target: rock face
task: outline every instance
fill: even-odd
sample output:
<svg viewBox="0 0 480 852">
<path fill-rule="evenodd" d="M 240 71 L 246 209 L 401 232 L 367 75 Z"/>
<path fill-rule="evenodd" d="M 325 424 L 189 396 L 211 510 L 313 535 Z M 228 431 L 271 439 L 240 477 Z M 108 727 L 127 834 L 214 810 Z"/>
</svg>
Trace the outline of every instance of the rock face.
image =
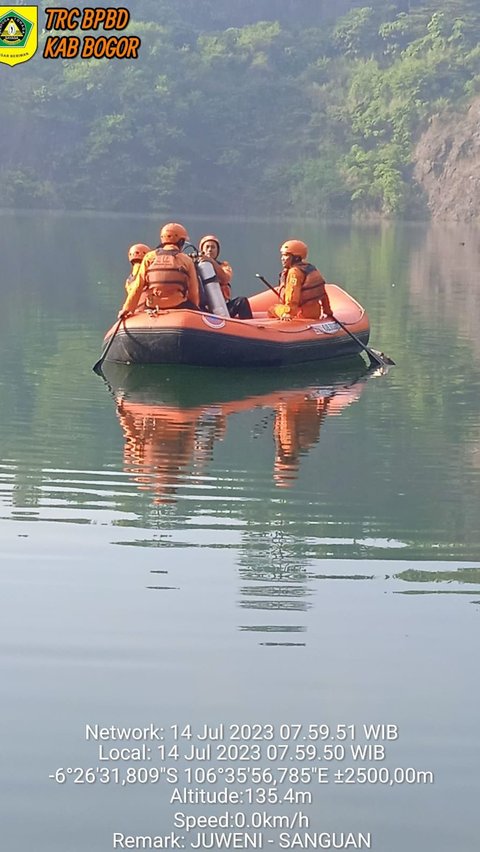
<svg viewBox="0 0 480 852">
<path fill-rule="evenodd" d="M 480 222 L 480 98 L 476 98 L 470 105 L 466 113 L 448 117 L 433 117 L 428 128 L 417 143 L 414 155 L 415 164 L 414 177 L 424 196 L 432 219 L 462 222 Z"/>
</svg>

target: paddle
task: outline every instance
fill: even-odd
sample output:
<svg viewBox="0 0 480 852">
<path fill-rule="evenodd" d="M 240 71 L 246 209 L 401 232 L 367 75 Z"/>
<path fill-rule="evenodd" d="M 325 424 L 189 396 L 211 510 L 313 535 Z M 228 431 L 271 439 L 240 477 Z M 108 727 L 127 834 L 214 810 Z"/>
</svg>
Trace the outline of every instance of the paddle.
<svg viewBox="0 0 480 852">
<path fill-rule="evenodd" d="M 267 287 L 275 293 L 280 300 L 280 301 L 284 301 L 283 300 L 278 290 L 273 287 L 263 276 L 257 273 L 256 272 L 256 277 L 262 281 Z"/>
<path fill-rule="evenodd" d="M 336 317 L 332 313 L 332 319 L 368 354 L 371 363 L 383 367 L 396 365 L 394 361 L 383 353 L 379 353 L 372 349 L 361 341 L 359 337 L 352 332 Z M 276 294 L 281 301 L 283 301 L 279 292 L 261 275 L 257 273 L 256 277 L 260 279 L 264 284 Z"/>
<path fill-rule="evenodd" d="M 368 354 L 371 363 L 383 367 L 396 365 L 394 361 L 383 353 L 380 353 L 374 350 L 362 342 L 359 337 L 352 332 L 336 317 L 332 314 L 332 319 Z"/>
<path fill-rule="evenodd" d="M 102 366 L 105 359 L 116 335 L 124 319 L 124 316 L 121 316 L 109 341 L 102 354 L 100 358 L 94 365 L 91 369 L 98 375 L 102 375 Z"/>
</svg>

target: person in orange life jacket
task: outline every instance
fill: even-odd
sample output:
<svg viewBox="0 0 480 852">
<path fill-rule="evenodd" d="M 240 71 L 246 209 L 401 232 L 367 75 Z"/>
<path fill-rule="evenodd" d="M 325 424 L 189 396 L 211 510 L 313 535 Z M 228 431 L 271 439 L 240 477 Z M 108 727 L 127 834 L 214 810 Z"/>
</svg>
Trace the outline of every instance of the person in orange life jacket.
<svg viewBox="0 0 480 852">
<path fill-rule="evenodd" d="M 133 244 L 128 251 L 128 259 L 131 265 L 131 272 L 125 282 L 125 288 L 128 295 L 136 277 L 142 260 L 146 253 L 150 252 L 151 250 L 146 244 Z"/>
<path fill-rule="evenodd" d="M 279 286 L 282 303 L 274 306 L 270 309 L 270 314 L 282 320 L 289 320 L 296 318 L 318 319 L 321 315 L 326 316 L 333 316 L 325 286 L 325 280 L 319 270 L 306 260 L 308 253 L 308 246 L 302 241 L 293 239 L 285 241 L 280 247 L 282 270 L 279 277 Z"/>
<path fill-rule="evenodd" d="M 199 310 L 199 284 L 193 260 L 181 250 L 189 238 L 186 229 L 180 223 L 168 223 L 160 229 L 160 246 L 145 254 L 140 264 L 137 274 L 118 316 L 119 319 L 134 312 L 143 293 L 145 294 L 145 309 L 157 311 L 171 309 Z"/>
<path fill-rule="evenodd" d="M 213 266 L 221 288 L 229 313 L 232 318 L 247 319 L 252 319 L 252 312 L 247 298 L 243 297 L 231 298 L 231 283 L 233 276 L 233 270 L 230 264 L 226 261 L 219 261 L 220 247 L 219 238 L 214 235 L 204 235 L 199 242 L 199 260 L 209 260 Z"/>
</svg>

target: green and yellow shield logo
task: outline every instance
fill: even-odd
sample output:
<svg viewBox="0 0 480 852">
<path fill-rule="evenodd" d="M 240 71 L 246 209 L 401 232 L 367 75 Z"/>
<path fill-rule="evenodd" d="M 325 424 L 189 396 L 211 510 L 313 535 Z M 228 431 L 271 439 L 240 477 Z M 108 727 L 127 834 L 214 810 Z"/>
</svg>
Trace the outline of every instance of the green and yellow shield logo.
<svg viewBox="0 0 480 852">
<path fill-rule="evenodd" d="M 0 62 L 12 66 L 27 61 L 35 54 L 38 44 L 38 6 L 32 6 L 0 6 Z"/>
</svg>

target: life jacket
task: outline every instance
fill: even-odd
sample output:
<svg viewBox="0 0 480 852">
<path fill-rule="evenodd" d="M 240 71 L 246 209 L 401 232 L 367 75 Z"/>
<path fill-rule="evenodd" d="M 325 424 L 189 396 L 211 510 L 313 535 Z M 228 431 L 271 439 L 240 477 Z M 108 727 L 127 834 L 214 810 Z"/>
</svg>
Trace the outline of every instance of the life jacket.
<svg viewBox="0 0 480 852">
<path fill-rule="evenodd" d="M 306 262 L 295 264 L 305 275 L 301 290 L 299 304 L 300 309 L 309 302 L 319 302 L 325 294 L 325 282 L 320 272 L 313 264 Z M 285 269 L 281 271 L 280 280 L 280 296 L 284 299 L 287 275 L 289 270 Z"/>
<path fill-rule="evenodd" d="M 179 249 L 169 249 L 159 248 L 152 263 L 148 267 L 145 273 L 145 299 L 147 308 L 160 308 L 164 309 L 176 307 L 187 299 L 189 279 L 188 271 L 181 258 L 176 257 L 180 254 Z"/>
<path fill-rule="evenodd" d="M 127 294 L 129 294 L 133 284 L 135 282 L 137 273 L 140 266 L 140 262 L 135 262 L 132 266 L 132 270 L 130 274 L 127 278 L 125 282 L 125 287 Z"/>
<path fill-rule="evenodd" d="M 231 283 L 232 271 L 230 265 L 225 261 L 215 261 L 214 268 L 215 268 L 222 292 L 226 301 L 228 301 L 231 297 Z"/>
<path fill-rule="evenodd" d="M 218 260 L 202 254 L 201 259 L 205 260 L 211 263 L 213 266 L 225 300 L 228 301 L 231 297 L 231 284 L 232 270 L 228 262 Z"/>
</svg>

